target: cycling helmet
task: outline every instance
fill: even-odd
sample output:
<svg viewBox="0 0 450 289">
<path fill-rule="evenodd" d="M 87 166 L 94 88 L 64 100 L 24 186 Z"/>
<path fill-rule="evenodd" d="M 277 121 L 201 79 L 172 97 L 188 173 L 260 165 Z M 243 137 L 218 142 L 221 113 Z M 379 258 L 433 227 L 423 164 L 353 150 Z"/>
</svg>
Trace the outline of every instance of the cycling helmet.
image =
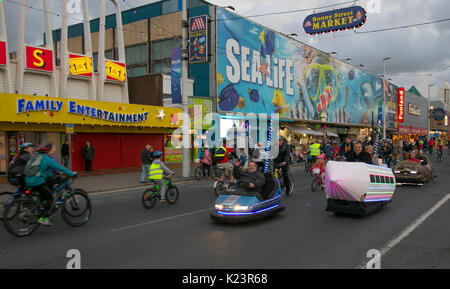
<svg viewBox="0 0 450 289">
<path fill-rule="evenodd" d="M 162 153 L 164 152 L 157 150 L 159 151 L 155 151 L 153 154 L 154 157 L 158 157 L 164 154 Z"/>
<path fill-rule="evenodd" d="M 47 144 L 40 146 L 36 151 L 40 153 L 47 153 L 53 148 L 53 144 L 51 143 L 47 143 Z"/>
<path fill-rule="evenodd" d="M 27 142 L 25 143 L 24 143 L 19 146 L 21 149 L 25 149 L 30 147 L 34 147 L 36 145 L 31 144 L 33 143 Z"/>
</svg>

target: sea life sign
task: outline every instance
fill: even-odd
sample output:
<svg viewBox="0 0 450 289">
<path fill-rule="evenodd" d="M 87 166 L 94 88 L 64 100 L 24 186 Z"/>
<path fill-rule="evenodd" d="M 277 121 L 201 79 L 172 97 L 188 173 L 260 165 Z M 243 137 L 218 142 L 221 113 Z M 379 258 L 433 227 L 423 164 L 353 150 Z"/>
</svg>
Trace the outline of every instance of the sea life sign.
<svg viewBox="0 0 450 289">
<path fill-rule="evenodd" d="M 358 6 L 349 7 L 330 11 L 312 14 L 306 17 L 303 23 L 303 27 L 306 33 L 313 35 L 318 34 L 332 32 L 342 31 L 347 29 L 358 28 L 365 23 L 366 19 L 366 12 L 363 7 Z"/>
<path fill-rule="evenodd" d="M 217 9 L 217 69 L 216 73 L 217 87 L 217 107 L 219 112 L 246 113 L 271 113 L 275 108 L 280 118 L 323 121 L 328 122 L 370 125 L 376 118 L 378 110 L 378 102 L 383 100 L 383 86 L 380 78 L 316 49 L 271 30 L 263 26 L 223 9 Z"/>
</svg>

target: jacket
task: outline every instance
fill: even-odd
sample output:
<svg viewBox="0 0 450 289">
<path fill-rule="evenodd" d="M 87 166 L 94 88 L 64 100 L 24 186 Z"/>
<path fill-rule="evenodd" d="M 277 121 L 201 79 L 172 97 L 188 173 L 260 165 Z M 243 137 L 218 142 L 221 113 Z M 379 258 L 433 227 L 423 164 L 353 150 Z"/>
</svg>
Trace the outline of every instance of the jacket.
<svg viewBox="0 0 450 289">
<path fill-rule="evenodd" d="M 156 160 L 153 160 L 152 164 L 159 165 L 160 165 L 160 168 L 167 174 L 174 174 L 174 172 L 167 167 L 162 160 L 158 159 L 154 159 Z"/>
<path fill-rule="evenodd" d="M 51 170 L 52 169 L 57 170 L 71 177 L 75 175 L 73 172 L 61 165 L 49 156 L 47 154 L 43 154 L 43 159 L 42 157 L 41 163 L 39 167 L 39 171 L 40 175 L 38 176 L 26 176 L 25 178 L 25 182 L 27 186 L 35 187 L 45 183 L 47 179 L 53 176 L 54 176 Z"/>
<path fill-rule="evenodd" d="M 288 162 L 290 158 L 290 147 L 288 144 L 284 143 L 282 147 L 279 147 L 279 150 L 278 155 L 274 160 L 275 163 L 279 163 Z"/>
<path fill-rule="evenodd" d="M 83 149 L 83 155 L 86 161 L 87 160 L 93 160 L 95 153 L 94 147 L 91 145 L 89 148 L 86 144 Z"/>
<path fill-rule="evenodd" d="M 61 148 L 61 152 L 62 156 L 69 156 L 69 145 L 64 143 Z"/>
<path fill-rule="evenodd" d="M 259 171 L 255 171 L 254 173 L 249 173 L 245 171 L 241 171 L 240 167 L 234 166 L 233 171 L 233 177 L 239 181 L 237 182 L 242 182 L 248 184 L 252 183 L 256 186 L 252 189 L 250 189 L 247 191 L 260 193 L 265 183 L 265 177 L 263 173 Z"/>
<path fill-rule="evenodd" d="M 348 158 L 353 151 L 353 144 L 352 142 L 348 145 L 345 143 L 341 144 L 340 150 L 339 151 L 339 155 L 342 156 L 340 157 L 345 156 L 345 158 Z M 347 152 L 346 150 L 347 147 Z"/>
<path fill-rule="evenodd" d="M 142 164 L 147 165 L 151 164 L 152 162 L 152 153 L 146 148 L 141 151 L 141 156 L 140 156 Z"/>
<path fill-rule="evenodd" d="M 348 162 L 363 162 L 367 164 L 373 164 L 370 154 L 364 151 L 362 151 L 358 156 L 353 150 L 347 159 Z"/>
<path fill-rule="evenodd" d="M 200 162 L 205 164 L 207 165 L 211 165 L 212 159 L 211 154 L 209 149 L 206 149 L 204 152 L 203 157 L 204 158 L 200 159 Z"/>
<path fill-rule="evenodd" d="M 325 145 L 327 146 L 324 146 L 323 150 L 327 158 L 332 158 L 334 153 L 336 153 L 333 147 L 329 145 Z"/>
</svg>

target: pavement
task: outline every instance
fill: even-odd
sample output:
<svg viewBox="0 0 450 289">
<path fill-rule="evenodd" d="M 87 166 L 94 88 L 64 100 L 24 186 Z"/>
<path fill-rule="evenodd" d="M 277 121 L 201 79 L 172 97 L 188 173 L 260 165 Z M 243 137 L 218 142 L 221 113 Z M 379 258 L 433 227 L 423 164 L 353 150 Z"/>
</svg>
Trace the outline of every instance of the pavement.
<svg viewBox="0 0 450 289">
<path fill-rule="evenodd" d="M 142 188 L 91 194 L 93 211 L 89 222 L 81 227 L 73 228 L 65 224 L 59 213 L 53 216 L 54 227 L 40 227 L 33 235 L 23 238 L 14 237 L 0 229 L 0 268 L 65 268 L 70 260 L 66 253 L 71 249 L 79 250 L 81 268 L 106 268 L 247 269 L 350 268 L 365 268 L 370 250 L 375 249 L 381 252 L 381 268 L 450 268 L 450 208 L 449 193 L 450 155 L 445 155 L 444 162 L 435 165 L 438 177 L 431 183 L 422 187 L 398 186 L 392 203 L 380 211 L 362 218 L 335 215 L 326 211 L 325 192 L 312 192 L 309 187 L 313 178 L 300 167 L 291 169 L 295 180 L 294 194 L 282 200 L 286 210 L 272 217 L 260 221 L 235 225 L 215 223 L 209 218 L 216 198 L 210 181 L 193 181 L 179 184 L 180 196 L 178 202 L 172 205 L 158 203 L 150 210 L 145 209 L 141 204 Z"/>
</svg>

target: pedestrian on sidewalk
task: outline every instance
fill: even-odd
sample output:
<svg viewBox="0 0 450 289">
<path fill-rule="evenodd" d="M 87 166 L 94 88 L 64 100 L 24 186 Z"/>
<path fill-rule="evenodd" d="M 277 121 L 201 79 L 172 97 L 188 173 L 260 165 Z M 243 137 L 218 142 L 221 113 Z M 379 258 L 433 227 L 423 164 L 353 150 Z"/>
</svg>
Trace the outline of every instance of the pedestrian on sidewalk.
<svg viewBox="0 0 450 289">
<path fill-rule="evenodd" d="M 141 151 L 141 155 L 140 156 L 142 164 L 142 172 L 140 180 L 140 183 L 145 183 L 148 175 L 149 173 L 150 166 L 152 162 L 153 159 L 153 155 L 151 151 L 152 149 L 151 145 L 147 144 L 145 148 Z"/>
<path fill-rule="evenodd" d="M 83 149 L 83 155 L 85 159 L 85 170 L 87 171 L 91 171 L 92 169 L 92 163 L 95 153 L 94 147 L 93 147 L 89 141 L 86 141 L 86 144 Z"/>
<path fill-rule="evenodd" d="M 66 168 L 67 167 L 69 166 L 69 158 L 70 154 L 69 147 L 69 141 L 67 138 L 61 148 L 61 153 L 63 164 Z"/>
</svg>

